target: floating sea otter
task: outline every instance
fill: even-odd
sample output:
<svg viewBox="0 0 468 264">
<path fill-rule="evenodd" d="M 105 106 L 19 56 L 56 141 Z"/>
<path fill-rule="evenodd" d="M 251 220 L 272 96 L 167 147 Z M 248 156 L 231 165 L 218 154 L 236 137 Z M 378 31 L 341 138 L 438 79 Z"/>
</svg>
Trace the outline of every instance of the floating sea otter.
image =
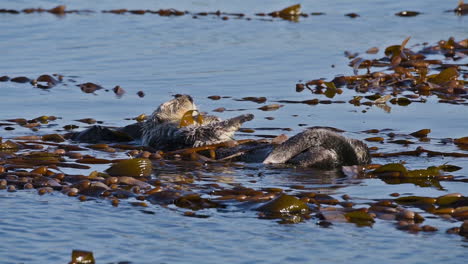
<svg viewBox="0 0 468 264">
<path fill-rule="evenodd" d="M 175 95 L 175 98 L 162 104 L 156 109 L 148 120 L 143 123 L 134 124 L 114 130 L 98 126 L 92 127 L 82 132 L 73 134 L 71 138 L 80 141 L 90 141 L 115 140 L 122 136 L 129 136 L 136 140 L 140 139 L 143 145 L 149 146 L 155 149 L 168 151 L 172 150 L 216 144 L 232 140 L 234 134 L 244 122 L 254 119 L 252 114 L 241 115 L 227 120 L 222 120 L 215 116 L 198 116 L 192 117 L 192 124 L 180 124 L 185 120 L 184 116 L 191 115 L 198 113 L 197 109 L 191 97 L 187 95 Z M 329 129 L 319 128 L 310 128 L 286 140 L 278 142 L 256 142 L 229 147 L 221 147 L 216 149 L 216 154 L 218 158 L 232 157 L 238 160 L 253 162 L 262 162 L 266 164 L 274 164 L 283 163 L 301 166 L 324 168 L 333 168 L 345 165 L 355 165 L 366 164 L 370 162 L 370 156 L 367 146 L 361 141 L 345 137 Z"/>
</svg>

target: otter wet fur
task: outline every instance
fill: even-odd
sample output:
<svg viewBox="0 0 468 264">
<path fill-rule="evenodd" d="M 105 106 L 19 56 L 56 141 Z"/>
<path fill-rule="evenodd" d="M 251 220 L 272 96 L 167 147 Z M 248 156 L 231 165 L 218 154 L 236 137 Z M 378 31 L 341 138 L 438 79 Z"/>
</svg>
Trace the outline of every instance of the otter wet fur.
<svg viewBox="0 0 468 264">
<path fill-rule="evenodd" d="M 181 120 L 185 113 L 191 110 L 197 110 L 192 98 L 188 95 L 176 95 L 175 98 L 162 104 L 154 111 L 152 115 L 142 126 L 142 144 L 149 146 L 155 149 L 168 150 L 172 150 L 189 147 L 196 147 L 220 143 L 232 140 L 235 132 L 240 128 L 243 123 L 252 120 L 254 116 L 251 114 L 241 115 L 224 121 L 214 116 L 205 116 L 204 121 L 200 124 L 196 123 L 188 126 L 180 127 Z"/>
<path fill-rule="evenodd" d="M 304 167 L 334 168 L 341 166 L 368 164 L 371 159 L 367 145 L 361 141 L 354 139 L 350 139 L 328 129 L 316 128 L 312 128 L 304 131 L 290 138 L 273 149 L 262 163 L 269 164 L 287 163 Z"/>
</svg>

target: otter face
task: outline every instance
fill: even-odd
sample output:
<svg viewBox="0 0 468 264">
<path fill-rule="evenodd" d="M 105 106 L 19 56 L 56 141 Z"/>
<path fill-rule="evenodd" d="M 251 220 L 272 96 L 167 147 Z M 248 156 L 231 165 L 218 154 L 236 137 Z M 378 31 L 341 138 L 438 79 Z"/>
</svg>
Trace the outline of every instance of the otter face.
<svg viewBox="0 0 468 264">
<path fill-rule="evenodd" d="M 157 123 L 174 122 L 179 122 L 187 111 L 193 110 L 197 110 L 197 108 L 193 101 L 192 97 L 188 95 L 176 94 L 173 99 L 160 105 L 153 113 L 151 117 L 152 121 Z"/>
</svg>

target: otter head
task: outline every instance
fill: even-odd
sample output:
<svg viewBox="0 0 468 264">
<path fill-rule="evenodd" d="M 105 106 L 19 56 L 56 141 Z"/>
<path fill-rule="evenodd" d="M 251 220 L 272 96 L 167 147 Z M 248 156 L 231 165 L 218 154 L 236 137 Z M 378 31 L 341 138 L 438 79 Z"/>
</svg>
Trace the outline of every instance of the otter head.
<svg viewBox="0 0 468 264">
<path fill-rule="evenodd" d="M 369 164 L 371 161 L 371 156 L 369 152 L 368 146 L 366 144 L 359 140 L 354 139 L 350 139 L 350 142 L 351 144 L 354 148 L 356 155 L 358 163 L 359 164 Z"/>
<path fill-rule="evenodd" d="M 156 123 L 175 122 L 179 122 L 187 111 L 193 110 L 197 109 L 195 105 L 191 96 L 187 95 L 176 94 L 173 99 L 160 105 L 153 113 L 150 120 Z"/>
</svg>

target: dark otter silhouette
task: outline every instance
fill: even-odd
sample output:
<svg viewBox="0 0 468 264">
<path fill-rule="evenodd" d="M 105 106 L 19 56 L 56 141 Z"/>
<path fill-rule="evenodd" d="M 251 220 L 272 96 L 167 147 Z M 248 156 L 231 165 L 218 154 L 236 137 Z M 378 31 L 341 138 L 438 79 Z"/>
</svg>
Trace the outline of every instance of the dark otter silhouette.
<svg viewBox="0 0 468 264">
<path fill-rule="evenodd" d="M 205 116 L 202 124 L 196 123 L 186 126 L 180 126 L 182 117 L 189 111 L 197 110 L 192 98 L 188 95 L 175 95 L 175 98 L 162 104 L 156 109 L 148 120 L 143 123 L 133 124 L 122 128 L 112 129 L 99 126 L 94 126 L 82 132 L 74 133 L 71 138 L 78 141 L 96 142 L 106 140 L 125 140 L 125 135 L 136 140 L 141 139 L 142 144 L 158 150 L 171 150 L 215 144 L 232 140 L 235 132 L 240 128 L 243 123 L 254 119 L 252 114 L 241 115 L 227 120 L 222 120 L 215 116 Z M 229 148 L 223 147 L 216 150 L 217 158 L 228 158 L 234 155 L 234 159 L 249 162 L 262 162 L 266 164 L 289 164 L 298 166 L 322 168 L 327 169 L 339 167 L 345 165 L 357 165 L 368 164 L 371 160 L 367 145 L 361 141 L 343 136 L 329 129 L 319 128 L 310 128 L 278 144 L 267 142 L 254 142 L 250 144 L 244 144 Z"/>
</svg>

